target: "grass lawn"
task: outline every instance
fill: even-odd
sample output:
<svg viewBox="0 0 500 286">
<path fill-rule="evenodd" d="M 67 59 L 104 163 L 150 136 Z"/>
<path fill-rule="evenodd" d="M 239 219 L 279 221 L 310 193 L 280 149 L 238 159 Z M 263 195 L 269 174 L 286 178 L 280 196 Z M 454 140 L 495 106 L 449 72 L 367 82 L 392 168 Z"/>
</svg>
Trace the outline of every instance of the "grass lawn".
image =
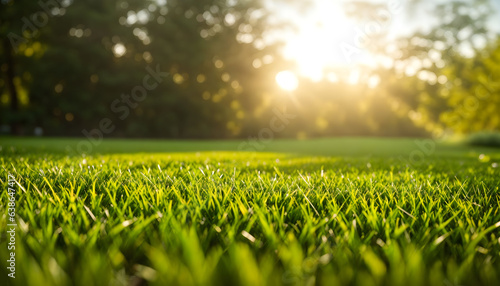
<svg viewBox="0 0 500 286">
<path fill-rule="evenodd" d="M 240 141 L 215 141 L 105 140 L 84 157 L 66 152 L 66 145 L 76 149 L 78 139 L 45 139 L 0 137 L 1 228 L 0 255 L 0 280 L 13 285 L 406 285 L 500 285 L 500 150 L 409 139 L 342 138 L 300 141 L 278 140 L 263 145 L 261 152 L 237 152 Z M 16 203 L 15 280 L 8 277 L 9 215 L 7 211 L 9 174 L 15 178 Z"/>
</svg>

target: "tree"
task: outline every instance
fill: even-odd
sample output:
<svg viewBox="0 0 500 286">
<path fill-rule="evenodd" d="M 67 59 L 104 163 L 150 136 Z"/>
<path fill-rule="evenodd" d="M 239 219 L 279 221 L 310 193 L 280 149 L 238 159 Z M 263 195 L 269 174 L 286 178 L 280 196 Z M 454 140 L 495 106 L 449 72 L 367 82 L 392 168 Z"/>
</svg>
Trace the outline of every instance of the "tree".
<svg viewBox="0 0 500 286">
<path fill-rule="evenodd" d="M 33 1 L 20 0 L 15 2 L 6 0 L 0 3 L 0 36 L 2 39 L 2 44 L 0 48 L 0 56 L 2 76 L 3 80 L 0 80 L 0 94 L 5 105 L 1 107 L 2 113 L 0 119 L 2 123 L 10 123 L 10 133 L 19 135 L 23 132 L 22 125 L 26 121 L 25 114 L 26 101 L 20 98 L 20 91 L 30 76 L 22 76 L 22 63 L 32 64 L 28 58 L 35 52 L 37 45 L 33 46 L 32 40 L 36 38 L 39 34 L 40 28 L 44 26 L 50 16 Z M 24 89 L 22 93 L 24 96 Z"/>
<path fill-rule="evenodd" d="M 498 120 L 497 116 L 499 109 L 497 102 L 498 92 L 494 87 L 498 81 L 494 71 L 498 68 L 494 62 L 498 43 L 488 30 L 486 23 L 492 13 L 490 2 L 486 0 L 478 0 L 470 2 L 450 1 L 442 3 L 433 3 L 429 1 L 420 1 L 413 4 L 418 6 L 424 4 L 434 5 L 436 24 L 427 32 L 417 31 L 409 36 L 400 37 L 395 41 L 382 37 L 372 39 L 371 47 L 374 54 L 387 59 L 393 64 L 387 69 L 379 69 L 378 74 L 382 80 L 381 87 L 405 112 L 400 115 L 410 117 L 416 124 L 437 135 L 442 135 L 446 131 L 450 132 L 467 133 L 486 129 L 491 130 L 498 130 Z M 369 9 L 361 9 L 365 13 L 355 14 L 364 19 L 374 16 Z M 374 7 L 372 3 L 356 2 L 355 8 Z"/>
<path fill-rule="evenodd" d="M 48 135 L 80 135 L 99 126 L 100 119 L 111 118 L 116 128 L 113 136 L 131 136 L 200 138 L 238 136 L 250 129 L 243 126 L 249 112 L 259 103 L 262 92 L 252 92 L 265 89 L 273 82 L 273 75 L 266 73 L 266 67 L 256 72 L 252 65 L 254 59 L 270 56 L 277 62 L 276 45 L 264 44 L 260 40 L 267 29 L 266 12 L 259 1 L 220 1 L 216 0 L 152 2 L 138 1 L 62 1 L 48 7 L 16 1 L 4 3 L 2 27 L 4 36 L 13 29 L 25 37 L 17 47 L 14 61 L 17 66 L 15 77 L 20 79 L 18 87 L 26 91 L 29 101 L 23 105 L 24 113 L 11 109 L 1 122 L 15 122 L 12 117 L 23 117 L 23 125 L 27 128 L 41 125 Z M 147 100 L 129 103 L 127 116 L 113 110 L 123 106 L 112 106 L 117 99 L 121 105 L 126 104 L 124 99 L 136 86 L 141 84 L 148 66 L 168 71 L 170 76 L 147 94 Z M 47 15 L 48 21 L 36 29 L 36 34 L 22 34 L 22 23 L 16 20 L 41 11 Z M 10 101 L 14 105 L 16 97 L 11 94 Z M 9 54 L 2 51 L 2 58 Z"/>
</svg>

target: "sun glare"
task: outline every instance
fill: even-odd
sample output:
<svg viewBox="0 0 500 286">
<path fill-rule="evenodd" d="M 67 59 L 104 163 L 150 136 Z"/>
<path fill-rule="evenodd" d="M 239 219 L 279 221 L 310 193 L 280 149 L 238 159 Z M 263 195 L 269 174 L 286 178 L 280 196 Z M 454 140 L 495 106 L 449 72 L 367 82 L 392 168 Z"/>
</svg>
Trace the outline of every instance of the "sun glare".
<svg viewBox="0 0 500 286">
<path fill-rule="evenodd" d="M 297 72 L 301 75 L 309 78 L 314 81 L 319 81 L 323 79 L 328 69 L 349 64 L 350 62 L 342 52 L 341 44 L 345 42 L 349 43 L 353 41 L 354 37 L 352 30 L 354 29 L 351 20 L 347 18 L 343 12 L 341 4 L 330 0 L 315 0 L 312 8 L 306 13 L 302 13 L 295 15 L 289 14 L 288 17 L 295 17 L 299 31 L 284 36 L 286 43 L 284 53 L 286 58 L 293 60 L 297 63 L 298 68 Z"/>
<path fill-rule="evenodd" d="M 297 89 L 299 84 L 298 80 L 294 73 L 290 71 L 280 71 L 276 76 L 276 81 L 279 86 L 283 89 L 287 91 L 293 91 Z"/>
</svg>

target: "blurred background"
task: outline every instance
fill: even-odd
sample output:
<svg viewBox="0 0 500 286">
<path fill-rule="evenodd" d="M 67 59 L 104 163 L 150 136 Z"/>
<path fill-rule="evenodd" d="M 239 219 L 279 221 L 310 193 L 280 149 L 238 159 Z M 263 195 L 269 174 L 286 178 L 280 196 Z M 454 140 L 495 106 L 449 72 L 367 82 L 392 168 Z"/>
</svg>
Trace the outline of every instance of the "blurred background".
<svg viewBox="0 0 500 286">
<path fill-rule="evenodd" d="M 494 132 L 500 130 L 500 23 L 499 18 L 500 1 L 409 0 L 405 1 L 243 0 L 153 0 L 149 1 L 99 0 L 0 0 L 0 32 L 2 43 L 0 50 L 0 134 L 50 136 L 84 136 L 86 131 L 100 129 L 109 137 L 205 139 L 246 138 L 273 124 L 271 119 L 278 117 L 284 125 L 275 129 L 274 137 L 302 139 L 306 138 L 340 136 L 387 136 L 438 137 L 469 134 L 484 131 Z"/>
</svg>

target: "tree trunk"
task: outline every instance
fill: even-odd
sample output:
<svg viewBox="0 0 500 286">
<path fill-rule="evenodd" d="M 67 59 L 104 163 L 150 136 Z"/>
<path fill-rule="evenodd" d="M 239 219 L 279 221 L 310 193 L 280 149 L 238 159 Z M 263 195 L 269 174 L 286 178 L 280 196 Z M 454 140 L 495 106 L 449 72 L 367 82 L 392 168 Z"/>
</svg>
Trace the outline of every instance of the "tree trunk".
<svg viewBox="0 0 500 286">
<path fill-rule="evenodd" d="M 3 41 L 4 49 L 5 54 L 7 67 L 6 74 L 7 75 L 6 82 L 7 87 L 10 98 L 10 104 L 11 110 L 15 117 L 10 121 L 11 127 L 11 133 L 14 135 L 20 135 L 21 131 L 18 118 L 19 110 L 19 103 L 17 90 L 14 83 L 15 74 L 14 69 L 14 61 L 13 50 L 10 42 L 6 36 Z"/>
</svg>

